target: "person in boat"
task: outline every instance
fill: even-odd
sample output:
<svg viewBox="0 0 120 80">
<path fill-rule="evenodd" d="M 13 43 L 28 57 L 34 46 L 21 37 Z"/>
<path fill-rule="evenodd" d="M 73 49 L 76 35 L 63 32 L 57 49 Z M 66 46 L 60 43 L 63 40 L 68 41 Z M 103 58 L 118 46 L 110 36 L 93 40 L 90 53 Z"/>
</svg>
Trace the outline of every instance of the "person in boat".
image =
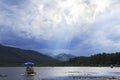
<svg viewBox="0 0 120 80">
<path fill-rule="evenodd" d="M 34 74 L 35 73 L 32 65 L 30 67 L 30 65 L 26 67 L 26 73 L 29 74 Z"/>
<path fill-rule="evenodd" d="M 110 67 L 113 68 L 114 67 L 111 63 Z"/>
</svg>

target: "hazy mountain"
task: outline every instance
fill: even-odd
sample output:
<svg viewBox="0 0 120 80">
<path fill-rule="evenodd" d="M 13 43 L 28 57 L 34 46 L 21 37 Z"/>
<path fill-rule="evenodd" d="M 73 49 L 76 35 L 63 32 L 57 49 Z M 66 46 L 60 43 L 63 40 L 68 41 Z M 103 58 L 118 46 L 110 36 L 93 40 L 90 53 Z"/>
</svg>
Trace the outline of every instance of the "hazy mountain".
<svg viewBox="0 0 120 80">
<path fill-rule="evenodd" d="M 57 62 L 57 60 L 45 55 L 43 55 L 43 54 L 36 51 L 28 50 L 21 49 L 17 48 L 11 47 L 0 45 L 0 65 L 11 65 L 18 64 L 22 64 L 27 61 L 31 61 L 37 64 L 45 64 Z"/>
<path fill-rule="evenodd" d="M 72 58 L 75 58 L 76 56 L 70 54 L 60 53 L 62 54 L 55 55 L 54 58 L 61 61 L 67 61 Z"/>
<path fill-rule="evenodd" d="M 56 56 L 55 54 L 51 53 L 46 53 L 44 54 L 53 58 Z"/>
</svg>

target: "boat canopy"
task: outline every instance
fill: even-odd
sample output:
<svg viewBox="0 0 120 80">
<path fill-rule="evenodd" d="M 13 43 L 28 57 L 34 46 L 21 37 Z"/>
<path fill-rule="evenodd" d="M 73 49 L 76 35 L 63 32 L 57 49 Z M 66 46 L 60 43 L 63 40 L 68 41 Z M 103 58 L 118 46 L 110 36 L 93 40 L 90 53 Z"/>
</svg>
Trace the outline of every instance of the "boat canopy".
<svg viewBox="0 0 120 80">
<path fill-rule="evenodd" d="M 23 64 L 28 65 L 34 65 L 34 63 L 32 62 L 26 62 Z"/>
</svg>

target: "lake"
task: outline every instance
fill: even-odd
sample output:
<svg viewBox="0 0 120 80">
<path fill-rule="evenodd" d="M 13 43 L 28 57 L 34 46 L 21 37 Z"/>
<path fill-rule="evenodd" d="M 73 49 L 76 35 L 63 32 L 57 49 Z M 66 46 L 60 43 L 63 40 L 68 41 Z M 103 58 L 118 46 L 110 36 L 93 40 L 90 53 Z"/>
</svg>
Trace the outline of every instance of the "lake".
<svg viewBox="0 0 120 80">
<path fill-rule="evenodd" d="M 25 72 L 25 67 L 0 67 L 0 80 L 120 80 L 120 68 L 118 67 L 113 68 L 107 67 L 34 67 L 35 71 L 38 74 L 32 77 L 29 76 L 29 77 L 21 75 L 22 74 Z"/>
</svg>

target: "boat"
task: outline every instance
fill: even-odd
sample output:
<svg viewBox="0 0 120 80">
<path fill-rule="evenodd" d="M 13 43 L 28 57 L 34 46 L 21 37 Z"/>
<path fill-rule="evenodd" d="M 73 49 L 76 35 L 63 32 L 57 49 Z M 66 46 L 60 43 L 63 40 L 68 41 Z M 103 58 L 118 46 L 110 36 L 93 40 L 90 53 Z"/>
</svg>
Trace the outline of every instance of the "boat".
<svg viewBox="0 0 120 80">
<path fill-rule="evenodd" d="M 35 73 L 33 67 L 34 63 L 32 62 L 27 62 L 23 63 L 26 65 L 26 72 L 20 75 L 27 76 L 35 76 L 36 75 L 36 71 Z"/>
</svg>

